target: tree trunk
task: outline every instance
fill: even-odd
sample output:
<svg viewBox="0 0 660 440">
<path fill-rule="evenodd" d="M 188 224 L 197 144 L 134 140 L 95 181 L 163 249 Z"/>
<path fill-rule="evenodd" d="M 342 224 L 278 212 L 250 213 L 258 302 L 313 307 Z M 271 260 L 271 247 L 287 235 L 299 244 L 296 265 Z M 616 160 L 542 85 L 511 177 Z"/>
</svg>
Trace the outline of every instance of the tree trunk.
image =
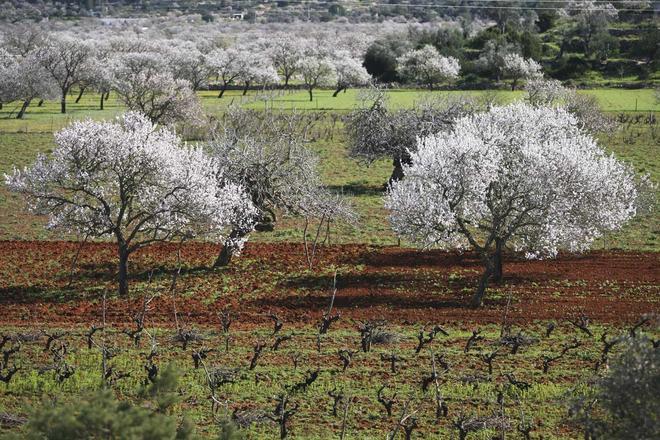
<svg viewBox="0 0 660 440">
<path fill-rule="evenodd" d="M 119 254 L 118 277 L 119 286 L 118 288 L 118 292 L 120 296 L 124 296 L 128 294 L 128 260 L 129 254 L 128 250 L 126 246 L 119 244 Z"/>
<path fill-rule="evenodd" d="M 583 40 L 584 44 L 584 52 L 585 58 L 588 58 L 591 54 L 590 45 L 590 41 L 592 36 L 592 32 L 590 31 L 589 31 Z"/>
<path fill-rule="evenodd" d="M 79 91 L 79 93 L 75 101 L 76 104 L 79 103 L 79 102 L 83 95 L 85 91 L 85 88 L 83 87 L 81 87 Z"/>
<path fill-rule="evenodd" d="M 517 78 L 513 80 L 512 83 L 511 91 L 515 91 L 515 88 L 517 84 Z"/>
<path fill-rule="evenodd" d="M 404 176 L 403 165 L 409 165 L 411 162 L 411 157 L 406 153 L 401 156 L 393 158 L 393 170 L 391 175 L 388 181 L 388 186 L 395 182 L 401 180 Z"/>
<path fill-rule="evenodd" d="M 107 101 L 109 99 L 110 95 L 110 91 L 107 91 L 105 95 L 105 100 Z"/>
<path fill-rule="evenodd" d="M 337 96 L 341 91 L 347 89 L 344 87 L 338 87 L 335 91 L 332 96 L 334 97 L 338 97 Z"/>
<path fill-rule="evenodd" d="M 227 84 L 223 85 L 218 96 L 218 98 L 222 98 L 227 88 Z"/>
<path fill-rule="evenodd" d="M 308 90 L 309 94 L 309 101 L 312 102 L 313 100 L 313 88 L 311 87 L 310 86 Z"/>
<path fill-rule="evenodd" d="M 68 90 L 64 90 L 62 91 L 61 104 L 61 113 L 64 114 L 66 113 L 66 96 L 68 92 Z"/>
<path fill-rule="evenodd" d="M 213 266 L 214 268 L 227 266 L 230 264 L 232 257 L 235 252 L 237 248 L 234 243 L 238 240 L 244 237 L 247 233 L 241 230 L 234 229 L 231 232 L 228 239 L 224 243 L 220 252 Z"/>
<path fill-rule="evenodd" d="M 20 110 L 17 115 L 16 119 L 22 119 L 31 101 L 32 100 L 25 100 L 22 105 Z"/>
<path fill-rule="evenodd" d="M 3 104 L 4 103 L 0 102 L 0 110 L 4 109 L 3 108 Z"/>
<path fill-rule="evenodd" d="M 557 56 L 555 57 L 554 61 L 556 61 L 560 60 L 563 56 L 566 46 L 566 39 L 562 39 L 562 43 L 561 43 L 559 52 Z"/>
<path fill-rule="evenodd" d="M 493 272 L 491 278 L 492 282 L 499 283 L 502 281 L 503 273 L 503 252 L 504 244 L 501 239 L 496 239 L 496 246 L 495 253 L 493 256 Z"/>
<path fill-rule="evenodd" d="M 44 103 L 44 99 L 40 99 L 38 103 L 38 107 L 42 107 L 43 103 Z"/>
<path fill-rule="evenodd" d="M 249 88 L 249 82 L 246 82 L 245 85 L 243 92 L 242 96 L 243 95 L 244 97 L 247 93 Z"/>
<path fill-rule="evenodd" d="M 493 270 L 492 262 L 490 258 L 488 258 L 485 263 L 485 269 L 481 277 L 476 291 L 471 300 L 471 305 L 473 308 L 477 308 L 481 307 L 483 303 L 483 299 L 490 277 L 492 276 Z"/>
<path fill-rule="evenodd" d="M 286 422 L 285 420 L 281 422 L 280 427 L 280 439 L 283 440 L 287 438 L 288 434 L 287 429 Z"/>
<path fill-rule="evenodd" d="M 104 110 L 104 106 L 105 94 L 103 91 L 100 96 L 100 110 Z"/>
</svg>

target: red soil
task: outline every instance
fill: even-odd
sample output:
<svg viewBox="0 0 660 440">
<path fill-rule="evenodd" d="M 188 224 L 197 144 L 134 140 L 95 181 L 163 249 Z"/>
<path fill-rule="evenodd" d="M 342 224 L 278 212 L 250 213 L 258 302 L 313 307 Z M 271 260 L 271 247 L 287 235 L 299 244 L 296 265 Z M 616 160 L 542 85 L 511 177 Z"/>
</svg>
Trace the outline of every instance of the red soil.
<svg viewBox="0 0 660 440">
<path fill-rule="evenodd" d="M 509 321 L 520 323 L 541 320 L 558 320 L 584 312 L 595 322 L 625 323 L 637 320 L 643 313 L 660 313 L 660 253 L 594 252 L 583 255 L 561 255 L 557 260 L 529 261 L 509 258 L 505 263 L 503 284 L 489 288 L 483 308 L 475 310 L 467 307 L 481 268 L 475 255 L 360 245 L 341 245 L 322 248 L 314 270 L 306 271 L 302 247 L 298 244 L 248 244 L 243 254 L 222 271 L 208 271 L 204 267 L 213 261 L 218 248 L 212 244 L 193 243 L 183 246 L 181 254 L 184 270 L 177 283 L 177 305 L 181 318 L 193 325 L 218 324 L 217 312 L 229 304 L 244 324 L 267 322 L 266 312 L 276 313 L 290 323 L 303 325 L 317 322 L 327 307 L 330 298 L 333 266 L 338 269 L 338 290 L 334 309 L 342 313 L 344 325 L 353 320 L 384 319 L 395 322 L 500 322 L 510 294 Z M 115 250 L 110 243 L 86 244 L 81 253 L 73 286 L 67 289 L 69 268 L 78 245 L 67 242 L 7 242 L 0 242 L 0 325 L 85 325 L 100 321 L 100 299 L 104 289 L 109 295 L 107 317 L 112 322 L 128 322 L 142 300 L 135 288 L 130 298 L 115 298 L 114 293 Z M 175 265 L 176 245 L 160 245 L 143 250 L 132 257 L 132 286 L 145 285 L 150 270 L 173 272 Z M 154 283 L 164 294 L 153 302 L 149 317 L 152 323 L 171 325 L 172 297 L 168 292 L 171 275 L 165 273 Z"/>
</svg>

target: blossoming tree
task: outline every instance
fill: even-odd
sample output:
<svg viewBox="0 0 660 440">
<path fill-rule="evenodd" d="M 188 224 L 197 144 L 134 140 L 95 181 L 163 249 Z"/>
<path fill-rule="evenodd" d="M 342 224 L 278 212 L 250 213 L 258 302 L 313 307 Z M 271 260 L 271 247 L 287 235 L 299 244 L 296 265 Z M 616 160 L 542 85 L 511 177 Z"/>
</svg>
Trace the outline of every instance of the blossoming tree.
<svg viewBox="0 0 660 440">
<path fill-rule="evenodd" d="M 427 247 L 473 249 L 478 253 L 485 269 L 472 300 L 473 306 L 481 306 L 488 281 L 501 276 L 502 254 L 505 248 L 525 253 L 528 258 L 555 257 L 560 248 L 572 251 L 583 251 L 606 231 L 619 228 L 636 214 L 638 195 L 633 169 L 604 152 L 590 135 L 579 128 L 575 117 L 561 108 L 534 107 L 524 104 L 514 104 L 459 119 L 451 130 L 419 139 L 418 150 L 412 154 L 412 163 L 404 167 L 405 178 L 392 184 L 385 204 L 391 211 L 391 223 L 397 233 Z"/>
<path fill-rule="evenodd" d="M 284 81 L 284 88 L 288 87 L 290 79 L 297 73 L 298 64 L 303 57 L 308 43 L 305 39 L 299 38 L 292 38 L 288 35 L 279 35 L 274 38 L 270 39 L 266 42 L 267 48 L 267 54 L 275 67 Z"/>
<path fill-rule="evenodd" d="M 242 51 L 234 48 L 230 48 L 228 49 L 219 49 L 213 52 L 209 56 L 209 62 L 214 72 L 222 82 L 221 88 L 217 98 L 221 98 L 230 85 L 241 75 L 241 68 L 245 57 Z"/>
<path fill-rule="evenodd" d="M 312 55 L 308 55 L 300 60 L 297 65 L 297 69 L 301 80 L 308 91 L 310 103 L 313 99 L 313 89 L 319 87 L 332 85 L 336 79 L 336 72 L 332 60 L 326 57 Z"/>
<path fill-rule="evenodd" d="M 561 106 L 577 118 L 579 126 L 592 134 L 603 133 L 611 133 L 617 129 L 617 124 L 615 119 L 602 111 L 598 102 L 594 96 L 578 93 L 577 90 L 563 87 L 559 81 L 551 79 L 545 79 L 540 77 L 527 81 L 525 87 L 527 94 L 526 99 L 532 106 Z"/>
<path fill-rule="evenodd" d="M 39 48 L 36 52 L 36 58 L 43 68 L 57 85 L 61 92 L 61 113 L 66 113 L 66 98 L 72 87 L 80 83 L 87 71 L 87 65 L 93 53 L 91 44 L 71 37 L 57 37 L 51 36 L 44 45 Z"/>
<path fill-rule="evenodd" d="M 92 237 L 113 237 L 117 245 L 119 295 L 128 293 L 128 261 L 131 253 L 154 242 L 188 239 L 200 235 L 218 236 L 230 224 L 250 224 L 254 209 L 242 187 L 231 183 L 223 184 L 219 178 L 223 168 L 200 148 L 182 147 L 176 135 L 171 130 L 159 129 L 143 115 L 129 112 L 112 122 L 79 121 L 55 134 L 57 146 L 51 156 L 40 155 L 32 166 L 5 176 L 9 188 L 26 196 L 31 212 L 49 216 L 49 227 Z"/>
<path fill-rule="evenodd" d="M 410 163 L 410 153 L 417 148 L 417 137 L 433 134 L 449 128 L 455 120 L 473 112 L 478 108 L 478 103 L 468 97 L 435 97 L 429 100 L 423 100 L 413 109 L 404 109 L 392 110 L 388 108 L 385 95 L 376 89 L 372 104 L 370 99 L 366 99 L 363 106 L 350 113 L 345 124 L 348 139 L 349 155 L 369 164 L 383 158 L 392 158 L 393 170 L 389 181 L 390 183 L 403 177 L 403 164 Z"/>
<path fill-rule="evenodd" d="M 58 91 L 55 84 L 50 78 L 46 72 L 36 60 L 34 52 L 30 52 L 24 56 L 13 56 L 5 52 L 0 52 L 0 102 L 22 101 L 21 106 L 16 116 L 17 119 L 22 119 L 28 107 L 33 100 L 38 98 L 45 99 L 52 99 L 58 97 Z"/>
<path fill-rule="evenodd" d="M 196 123 L 202 120 L 203 114 L 199 100 L 187 80 L 174 78 L 171 72 L 167 70 L 160 54 L 156 53 L 145 52 L 125 54 L 118 58 L 112 75 L 113 87 L 122 103 L 129 109 L 143 113 L 153 122 L 167 124 L 183 121 Z"/>
<path fill-rule="evenodd" d="M 424 84 L 432 91 L 437 83 L 446 81 L 456 79 L 460 71 L 460 64 L 456 58 L 442 56 L 432 45 L 426 45 L 420 49 L 412 50 L 406 53 L 397 59 L 399 65 L 398 70 L 401 75 L 419 83 Z"/>
<path fill-rule="evenodd" d="M 215 158 L 224 159 L 225 165 L 223 179 L 227 179 L 244 187 L 256 209 L 255 231 L 265 231 L 273 229 L 279 213 L 291 215 L 301 215 L 309 212 L 312 199 L 317 203 L 327 199 L 327 192 L 322 191 L 322 183 L 318 167 L 318 158 L 304 144 L 304 127 L 308 122 L 305 115 L 296 112 L 284 113 L 240 109 L 232 106 L 225 114 L 212 142 L 208 144 L 208 149 Z M 215 263 L 215 267 L 228 265 L 241 242 L 246 239 L 252 228 L 239 224 L 234 226 Z"/>
<path fill-rule="evenodd" d="M 178 45 L 173 48 L 167 53 L 168 61 L 173 77 L 178 80 L 180 79 L 188 81 L 192 89 L 196 91 L 208 86 L 208 81 L 214 70 L 207 55 L 203 53 L 191 43 L 186 42 Z"/>
<path fill-rule="evenodd" d="M 531 58 L 527 59 L 515 53 L 511 53 L 503 55 L 502 66 L 502 72 L 504 76 L 512 79 L 511 88 L 513 92 L 519 80 L 524 79 L 530 79 L 542 77 L 542 69 L 540 65 Z"/>
<path fill-rule="evenodd" d="M 337 51 L 333 58 L 333 62 L 336 73 L 336 78 L 337 80 L 333 97 L 336 97 L 341 91 L 353 86 L 363 86 L 369 83 L 371 77 L 359 60 L 351 56 L 348 51 Z"/>
<path fill-rule="evenodd" d="M 239 69 L 239 75 L 238 80 L 243 83 L 243 95 L 246 95 L 250 87 L 256 84 L 263 85 L 264 89 L 267 85 L 279 83 L 279 77 L 276 70 L 270 62 L 268 58 L 264 56 L 258 56 L 253 59 L 248 59 L 247 57 L 243 57 L 243 61 Z"/>
</svg>

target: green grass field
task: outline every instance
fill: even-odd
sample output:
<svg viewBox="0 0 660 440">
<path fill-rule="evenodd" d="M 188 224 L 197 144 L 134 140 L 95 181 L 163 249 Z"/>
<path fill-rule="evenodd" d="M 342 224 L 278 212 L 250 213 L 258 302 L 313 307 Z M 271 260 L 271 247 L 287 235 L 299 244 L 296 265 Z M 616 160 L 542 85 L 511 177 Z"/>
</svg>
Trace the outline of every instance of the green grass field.
<svg viewBox="0 0 660 440">
<path fill-rule="evenodd" d="M 334 111 L 347 112 L 359 106 L 361 90 L 351 89 L 332 98 L 333 90 L 314 90 L 314 100 L 310 102 L 306 91 L 267 91 L 263 92 L 251 91 L 244 97 L 241 91 L 229 90 L 222 99 L 218 99 L 216 91 L 202 91 L 198 93 L 204 108 L 210 115 L 218 115 L 227 105 L 239 104 L 252 108 L 262 108 Z M 53 132 L 69 124 L 72 120 L 88 117 L 96 119 L 108 119 L 121 112 L 122 108 L 112 96 L 105 104 L 105 110 L 99 110 L 99 97 L 95 94 L 85 94 L 78 105 L 74 103 L 75 93 L 68 100 L 68 114 L 62 115 L 59 111 L 59 102 L 47 102 L 40 108 L 33 102 L 23 120 L 13 119 L 20 107 L 18 103 L 6 104 L 0 112 L 0 133 L 29 132 Z M 609 112 L 660 112 L 660 103 L 656 101 L 654 91 L 650 89 L 627 90 L 623 89 L 593 89 L 580 92 L 596 97 L 603 110 Z M 487 94 L 497 102 L 506 103 L 524 97 L 524 92 L 503 90 L 485 91 L 436 91 L 402 89 L 386 91 L 391 107 L 411 107 L 421 100 L 431 96 L 443 96 L 462 95 L 479 96 Z"/>
<path fill-rule="evenodd" d="M 323 350 L 319 354 L 315 348 L 315 334 L 299 329 L 284 329 L 295 338 L 273 351 L 270 328 L 233 331 L 229 352 L 225 352 L 223 335 L 209 330 L 199 334 L 203 339 L 184 350 L 171 340 L 171 334 L 157 331 L 153 333 L 163 344 L 156 362 L 162 369 L 171 364 L 180 372 L 178 392 L 181 402 L 173 408 L 176 415 L 184 415 L 194 423 L 198 435 L 217 439 L 217 428 L 210 416 L 209 394 L 203 368 L 194 369 L 190 354 L 192 350 L 214 347 L 218 349 L 206 358 L 206 365 L 221 365 L 225 371 L 238 370 L 235 382 L 220 386 L 215 394 L 241 412 L 269 413 L 275 406 L 273 397 L 302 381 L 319 366 L 323 373 L 309 388 L 292 394 L 291 401 L 301 407 L 290 423 L 291 437 L 313 440 L 338 438 L 346 399 L 353 399 L 347 415 L 347 438 L 380 439 L 393 429 L 405 403 L 409 401 L 418 423 L 414 438 L 456 438 L 457 431 L 451 424 L 461 414 L 484 418 L 500 414 L 497 401 L 499 391 L 503 396 L 503 414 L 511 419 L 514 439 L 517 425 L 525 421 L 533 426 L 533 435 L 550 440 L 575 438 L 578 432 L 565 430 L 566 398 L 590 376 L 593 365 L 600 357 L 600 345 L 595 341 L 583 340 L 583 347 L 556 361 L 545 374 L 539 366 L 544 355 L 556 355 L 559 347 L 570 342 L 575 333 L 570 327 L 558 330 L 549 338 L 542 337 L 545 327 L 540 324 L 525 328 L 525 334 L 540 341 L 513 354 L 501 347 L 490 375 L 481 355 L 497 349 L 498 326 L 481 327 L 483 339 L 465 354 L 464 348 L 472 330 L 459 326 L 448 328 L 450 337 L 440 337 L 419 354 L 415 354 L 416 336 L 413 328 L 391 326 L 385 330 L 394 337 L 391 342 L 376 344 L 369 353 L 356 352 L 349 367 L 344 372 L 336 350 L 359 347 L 359 333 L 349 330 L 334 330 L 323 342 Z M 100 382 L 96 368 L 101 362 L 98 349 L 88 349 L 84 342 L 84 330 L 67 333 L 71 352 L 67 359 L 79 372 L 60 384 L 54 372 L 39 374 L 35 371 L 22 372 L 5 388 L 0 410 L 12 413 L 23 411 L 31 405 L 35 396 L 46 395 L 57 396 L 61 402 L 74 402 L 98 389 Z M 111 361 L 115 372 L 131 375 L 112 384 L 113 392 L 123 399 L 136 400 L 146 374 L 143 367 L 145 354 L 149 352 L 149 341 L 135 348 L 128 336 L 111 332 L 107 341 L 120 354 Z M 434 385 L 423 391 L 421 383 L 432 372 L 431 351 L 443 356 L 450 370 L 441 374 L 441 395 L 449 409 L 449 416 L 435 420 Z M 244 430 L 250 439 L 275 439 L 277 430 L 275 423 L 261 421 Z M 43 353 L 43 343 L 23 344 L 22 357 L 31 357 L 41 364 L 49 364 L 48 355 Z M 253 371 L 246 370 L 252 356 L 252 346 L 256 340 L 268 342 L 268 347 Z M 384 384 L 384 396 L 390 398 L 396 393 L 392 417 L 375 398 Z M 470 440 L 488 440 L 498 433 L 492 429 L 482 429 L 469 435 Z M 328 392 L 344 392 L 345 399 L 339 402 L 337 416 L 332 413 L 333 400 Z M 380 358 L 394 354 L 398 357 L 394 374 L 389 362 Z M 504 374 L 509 374 L 524 385 L 512 385 Z M 613 327 L 603 327 L 593 331 L 614 331 Z"/>
<path fill-rule="evenodd" d="M 391 164 L 384 159 L 368 167 L 347 157 L 342 122 L 338 121 L 332 131 L 322 124 L 312 131 L 313 142 L 309 145 L 320 155 L 320 165 L 325 183 L 346 195 L 355 206 L 360 216 L 359 227 L 338 225 L 333 238 L 337 242 L 357 242 L 377 244 L 396 244 L 398 239 L 391 232 L 382 203 L 382 188 L 391 171 Z M 41 107 L 32 104 L 23 120 L 10 118 L 16 111 L 16 104 L 6 104 L 0 114 L 0 173 L 10 172 L 14 166 L 22 167 L 31 163 L 39 152 L 48 152 L 53 146 L 52 133 L 80 118 L 109 119 L 123 110 L 113 97 L 106 103 L 105 110 L 98 110 L 98 95 L 84 95 L 79 104 L 75 104 L 73 95 L 68 105 L 69 114 L 60 115 L 58 102 L 47 102 Z M 199 93 L 203 106 L 209 115 L 219 116 L 227 105 L 238 104 L 253 108 L 296 109 L 345 113 L 359 105 L 360 90 L 349 90 L 333 99 L 331 90 L 316 90 L 314 101 L 310 102 L 306 91 L 278 91 L 266 93 L 250 92 L 246 97 L 239 91 L 230 91 L 221 99 L 217 99 L 217 92 L 207 91 Z M 600 139 L 603 146 L 623 159 L 632 162 L 640 172 L 651 174 L 655 183 L 660 182 L 657 125 L 629 125 L 613 136 Z M 44 220 L 25 214 L 20 199 L 0 186 L 0 239 L 45 239 L 57 237 L 43 228 Z M 605 110 L 613 114 L 633 112 L 636 107 L 641 113 L 658 112 L 660 106 L 655 100 L 654 91 L 649 89 L 635 90 L 597 89 L 582 92 L 594 95 Z M 654 213 L 636 220 L 622 231 L 603 240 L 595 247 L 653 250 L 658 250 L 659 219 Z M 465 93 L 476 96 L 488 94 L 490 99 L 503 103 L 522 98 L 524 92 L 496 91 L 452 91 L 388 90 L 389 104 L 394 107 L 412 106 L 429 96 L 455 95 Z M 300 241 L 302 226 L 300 219 L 284 219 L 272 233 L 254 234 L 253 239 L 259 241 Z"/>
<path fill-rule="evenodd" d="M 326 117 L 310 129 L 310 148 L 318 153 L 324 183 L 347 196 L 361 217 L 358 226 L 333 225 L 332 243 L 358 243 L 362 246 L 324 246 L 313 270 L 303 264 L 301 219 L 281 218 L 273 232 L 252 234 L 252 242 L 295 242 L 250 247 L 226 269 L 206 270 L 219 246 L 207 243 L 187 243 L 182 252 L 183 269 L 175 287 L 172 276 L 176 271 L 175 245 L 150 248 L 131 258 L 131 295 L 115 297 L 115 250 L 102 243 L 88 244 L 82 252 L 71 284 L 67 283 L 78 244 L 62 242 L 34 243 L 1 242 L 0 288 L 0 334 L 13 336 L 4 349 L 21 345 L 10 361 L 19 369 L 12 380 L 0 386 L 0 414 L 24 415 L 48 401 L 75 402 L 100 387 L 101 356 L 98 346 L 89 347 L 86 335 L 90 327 L 102 323 L 102 297 L 108 296 L 108 330 L 95 335 L 117 355 L 108 362 L 115 374 L 128 375 L 109 384 L 115 396 L 135 402 L 146 379 L 151 334 L 158 343 L 157 366 L 174 365 L 181 374 L 173 416 L 187 415 L 203 438 L 217 438 L 218 428 L 210 411 L 209 390 L 203 368 L 193 368 L 192 350 L 213 349 L 205 360 L 208 367 L 238 371 L 233 382 L 218 387 L 215 394 L 232 410 L 273 414 L 275 396 L 297 385 L 318 368 L 320 377 L 307 389 L 291 392 L 292 402 L 301 405 L 290 425 L 291 438 L 323 439 L 340 437 L 343 402 L 334 417 L 329 391 L 342 391 L 353 399 L 347 411 L 346 438 L 381 439 L 394 428 L 407 401 L 417 416 L 418 427 L 411 438 L 458 438 L 454 424 L 461 414 L 472 417 L 504 416 L 511 424 L 507 437 L 516 438 L 519 423 L 530 423 L 533 437 L 553 440 L 577 438 L 582 434 L 567 421 L 568 401 L 605 372 L 605 367 L 594 368 L 602 357 L 603 342 L 625 334 L 643 313 L 658 311 L 657 280 L 652 270 L 658 254 L 614 253 L 537 263 L 531 269 L 526 261 L 507 262 L 505 283 L 489 288 L 487 307 L 474 311 L 464 306 L 481 268 L 465 254 L 452 263 L 453 254 L 434 254 L 442 263 L 431 262 L 429 253 L 376 245 L 396 245 L 383 204 L 383 186 L 391 172 L 391 162 L 382 159 L 368 167 L 348 157 L 342 121 Z M 80 118 L 109 119 L 123 110 L 112 97 L 103 111 L 98 110 L 98 95 L 88 95 L 76 105 L 71 98 L 68 115 L 60 115 L 57 101 L 31 106 L 24 120 L 13 119 L 15 104 L 5 105 L 0 112 L 0 175 L 31 163 L 39 152 L 49 152 L 54 146 L 53 132 Z M 309 103 L 306 92 L 263 94 L 232 91 L 220 100 L 213 91 L 198 94 L 208 114 L 218 117 L 231 102 L 253 108 L 295 109 L 344 114 L 357 106 L 360 91 L 350 90 L 333 99 L 332 91 L 320 90 Z M 643 119 L 599 140 L 605 148 L 660 184 L 659 132 L 657 122 Z M 25 214 L 23 201 L 4 187 L 0 183 L 0 240 L 60 240 L 70 238 L 44 229 L 45 219 Z M 660 219 L 656 211 L 635 219 L 622 230 L 599 241 L 594 248 L 659 252 Z M 654 116 L 660 109 L 652 90 L 602 90 L 589 90 L 609 113 Z M 343 316 L 324 337 L 321 350 L 316 347 L 317 324 L 327 305 L 333 272 L 340 272 L 336 308 Z M 439 390 L 450 411 L 446 417 L 435 420 L 435 387 L 423 391 L 422 384 L 432 371 L 432 353 L 444 356 L 449 368 L 440 374 Z M 382 319 L 387 338 L 367 352 L 360 351 L 359 325 L 367 319 Z M 142 298 L 156 294 L 139 347 L 128 337 Z M 413 106 L 430 92 L 409 90 L 388 91 L 391 106 Z M 510 311 L 511 335 L 524 335 L 531 342 L 515 353 L 501 341 L 502 324 Z M 449 331 L 415 354 L 419 331 L 440 323 Z M 243 429 L 249 439 L 278 438 L 276 424 L 264 421 Z M 227 352 L 217 313 L 226 308 L 237 314 Z M 184 349 L 176 340 L 172 314 L 176 302 L 182 328 L 199 336 Z M 276 351 L 269 312 L 278 313 L 285 325 L 279 334 L 292 336 Z M 522 92 L 439 92 L 432 95 L 487 93 L 502 103 L 522 98 Z M 591 335 L 586 335 L 565 319 L 591 313 Z M 543 358 L 556 356 L 577 337 L 581 344 L 543 371 Z M 378 389 L 385 384 L 387 398 L 397 393 L 391 417 L 377 399 Z M 54 346 L 66 344 L 64 359 L 45 345 L 47 336 L 62 332 Z M 488 440 L 499 434 L 490 428 L 468 434 L 468 440 Z M 344 372 L 338 352 L 346 348 L 355 352 L 351 364 Z M 257 341 L 266 347 L 254 370 L 248 368 Z M 57 379 L 62 359 L 76 371 L 69 378 Z M 475 346 L 465 348 L 468 339 L 477 328 L 483 338 Z M 657 340 L 658 329 L 648 324 L 639 331 Z M 485 357 L 498 350 L 490 373 Z M 387 356 L 397 357 L 395 373 Z M 548 336 L 547 325 L 552 322 L 557 328 Z M 609 354 L 613 358 L 620 352 L 619 344 Z M 185 134 L 190 127 L 178 127 Z"/>
</svg>

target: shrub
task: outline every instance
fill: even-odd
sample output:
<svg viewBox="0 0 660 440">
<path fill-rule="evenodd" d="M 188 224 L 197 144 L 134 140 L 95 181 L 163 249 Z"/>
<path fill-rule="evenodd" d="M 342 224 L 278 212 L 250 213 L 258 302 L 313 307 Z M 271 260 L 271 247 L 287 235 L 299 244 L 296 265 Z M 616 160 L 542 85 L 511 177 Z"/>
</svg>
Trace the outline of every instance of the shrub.
<svg viewBox="0 0 660 440">
<path fill-rule="evenodd" d="M 634 339 L 629 341 L 625 350 L 614 364 L 610 372 L 589 395 L 583 396 L 572 405 L 571 412 L 574 421 L 584 429 L 585 438 L 630 439 L 647 439 L 660 438 L 660 366 L 660 351 L 645 339 Z"/>
<path fill-rule="evenodd" d="M 143 394 L 145 400 L 141 402 L 144 406 L 118 400 L 110 390 L 101 390 L 89 396 L 66 403 L 47 404 L 35 410 L 20 435 L 10 436 L 6 439 L 37 439 L 60 440 L 105 438 L 158 440 L 165 439 L 175 439 L 180 440 L 193 438 L 194 430 L 191 424 L 186 420 L 179 424 L 175 417 L 168 415 L 168 409 L 178 401 L 176 397 L 177 376 L 173 368 L 167 367 L 158 378 Z"/>
</svg>

